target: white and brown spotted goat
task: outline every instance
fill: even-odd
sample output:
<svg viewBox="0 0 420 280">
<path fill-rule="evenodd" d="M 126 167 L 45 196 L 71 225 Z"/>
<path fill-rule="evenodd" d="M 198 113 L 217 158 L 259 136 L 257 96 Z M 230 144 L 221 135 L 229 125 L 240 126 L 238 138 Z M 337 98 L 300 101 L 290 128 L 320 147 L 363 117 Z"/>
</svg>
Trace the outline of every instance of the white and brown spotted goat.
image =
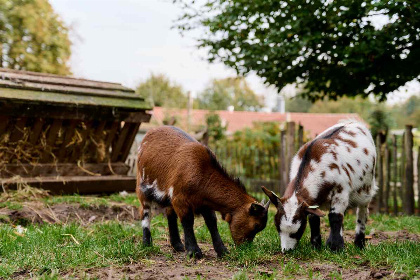
<svg viewBox="0 0 420 280">
<path fill-rule="evenodd" d="M 218 232 L 215 211 L 219 211 L 229 224 L 233 240 L 237 244 L 247 241 L 252 241 L 257 233 L 265 228 L 267 220 L 267 213 L 269 202 L 264 205 L 255 201 L 246 191 L 243 185 L 236 179 L 230 177 L 216 159 L 214 154 L 205 146 L 201 144 L 183 131 L 175 127 L 166 126 L 148 131 L 141 144 L 138 155 L 137 186 L 136 190 L 141 204 L 140 211 L 143 230 L 143 243 L 148 246 L 152 242 L 150 230 L 151 210 L 152 203 L 165 210 L 167 215 L 171 246 L 176 251 L 184 251 L 184 246 L 180 239 L 177 222 L 177 216 L 181 220 L 185 236 L 185 247 L 189 256 L 202 257 L 202 253 L 196 242 L 193 227 L 195 214 L 201 214 L 210 232 L 216 254 L 220 256 L 227 252 Z"/>
<path fill-rule="evenodd" d="M 343 216 L 348 207 L 357 207 L 357 221 L 355 243 L 359 248 L 363 248 L 365 244 L 365 228 L 368 212 L 368 206 L 377 189 L 374 180 L 376 153 L 375 146 L 370 132 L 363 124 L 356 122 L 346 122 L 329 128 L 313 140 L 302 146 L 292 161 L 290 173 L 291 180 L 282 198 L 277 197 L 274 193 L 263 187 L 264 192 L 268 195 L 271 201 L 278 209 L 275 219 L 275 224 L 280 236 L 283 251 L 294 249 L 303 234 L 306 226 L 308 216 L 311 229 L 311 243 L 316 247 L 320 247 L 322 243 L 320 232 L 320 217 L 325 215 L 317 206 L 329 207 L 329 218 L 331 230 L 327 243 L 331 250 L 339 250 L 344 247 L 343 230 Z"/>
</svg>

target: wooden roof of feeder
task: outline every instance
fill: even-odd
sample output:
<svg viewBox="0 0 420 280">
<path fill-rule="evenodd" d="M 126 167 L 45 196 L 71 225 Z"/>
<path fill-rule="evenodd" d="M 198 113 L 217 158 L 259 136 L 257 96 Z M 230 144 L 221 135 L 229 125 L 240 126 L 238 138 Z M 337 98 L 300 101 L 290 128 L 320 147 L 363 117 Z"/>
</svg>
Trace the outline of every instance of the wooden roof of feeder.
<svg viewBox="0 0 420 280">
<path fill-rule="evenodd" d="M 133 90 L 116 83 L 102 82 L 48 74 L 0 68 L 0 184 L 16 184 L 16 180 L 45 188 L 57 192 L 78 192 L 82 193 L 105 192 L 135 189 L 135 179 L 127 176 L 130 167 L 125 163 L 136 134 L 141 123 L 150 121 L 150 115 L 146 112 L 152 108 L 143 98 L 135 94 Z"/>
</svg>

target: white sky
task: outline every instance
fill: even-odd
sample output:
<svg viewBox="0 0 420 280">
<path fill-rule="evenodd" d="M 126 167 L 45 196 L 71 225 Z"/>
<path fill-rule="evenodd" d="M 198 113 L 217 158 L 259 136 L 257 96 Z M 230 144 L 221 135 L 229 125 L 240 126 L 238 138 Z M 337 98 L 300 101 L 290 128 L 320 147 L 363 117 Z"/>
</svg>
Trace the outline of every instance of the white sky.
<svg viewBox="0 0 420 280">
<path fill-rule="evenodd" d="M 73 28 L 72 39 L 74 43 L 72 50 L 71 66 L 74 76 L 97 80 L 118 82 L 130 87 L 135 87 L 139 82 L 144 80 L 152 73 L 162 73 L 194 94 L 202 90 L 212 78 L 222 78 L 235 75 L 234 71 L 221 64 L 210 64 L 205 59 L 206 53 L 197 49 L 195 40 L 191 37 L 182 37 L 176 29 L 171 29 L 173 22 L 182 12 L 169 0 L 49 0 L 54 8 L 61 16 L 65 23 Z M 275 103 L 275 90 L 266 88 L 258 77 L 250 75 L 247 79 L 251 86 L 257 93 L 265 96 L 268 107 L 273 107 Z M 413 82 L 407 87 L 408 93 L 404 90 L 389 96 L 391 103 L 403 100 L 409 95 L 420 92 L 420 83 Z M 293 94 L 293 89 L 289 86 L 285 91 Z"/>
</svg>

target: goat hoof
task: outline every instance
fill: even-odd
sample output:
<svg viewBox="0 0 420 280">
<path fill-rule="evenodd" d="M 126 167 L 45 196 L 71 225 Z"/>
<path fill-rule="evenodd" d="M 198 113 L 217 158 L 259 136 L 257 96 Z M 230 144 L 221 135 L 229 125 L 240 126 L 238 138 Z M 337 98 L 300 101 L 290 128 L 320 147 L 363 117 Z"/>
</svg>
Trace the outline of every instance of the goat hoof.
<svg viewBox="0 0 420 280">
<path fill-rule="evenodd" d="M 152 241 L 147 239 L 143 239 L 143 242 L 142 243 L 144 247 L 151 247 L 152 245 Z"/>
<path fill-rule="evenodd" d="M 184 245 L 181 243 L 175 243 L 177 244 L 172 244 L 172 247 L 175 252 L 184 252 L 185 250 Z"/>
<path fill-rule="evenodd" d="M 342 238 L 337 239 L 329 238 L 327 241 L 327 246 L 333 251 L 339 251 L 343 249 L 344 249 L 344 239 Z"/>
<path fill-rule="evenodd" d="M 354 242 L 355 246 L 356 246 L 361 249 L 363 249 L 365 246 L 365 234 L 363 233 L 358 233 L 360 234 L 356 234 Z"/>
<path fill-rule="evenodd" d="M 203 255 L 200 249 L 192 251 L 187 251 L 187 257 L 189 258 L 202 259 L 203 257 Z"/>
<path fill-rule="evenodd" d="M 316 249 L 320 249 L 322 245 L 322 239 L 320 235 L 317 236 L 313 237 L 315 238 L 311 238 L 311 243 Z"/>
<path fill-rule="evenodd" d="M 217 257 L 220 258 L 221 258 L 225 255 L 229 253 L 229 252 L 224 246 L 223 249 L 217 251 Z"/>
</svg>

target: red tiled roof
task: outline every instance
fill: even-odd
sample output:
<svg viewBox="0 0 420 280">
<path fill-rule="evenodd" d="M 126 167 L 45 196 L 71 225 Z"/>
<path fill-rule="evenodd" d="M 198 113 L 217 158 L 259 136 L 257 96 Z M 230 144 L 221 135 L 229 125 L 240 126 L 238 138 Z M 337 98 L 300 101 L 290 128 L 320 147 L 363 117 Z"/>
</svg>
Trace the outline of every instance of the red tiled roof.
<svg viewBox="0 0 420 280">
<path fill-rule="evenodd" d="M 281 123 L 287 121 L 293 121 L 298 124 L 300 123 L 309 134 L 310 137 L 312 138 L 326 129 L 342 120 L 352 119 L 364 122 L 359 116 L 358 114 L 334 114 L 312 113 L 279 113 L 275 112 L 271 113 L 259 112 L 235 111 L 215 111 L 227 125 L 227 131 L 230 133 L 246 128 L 252 128 L 254 122 L 266 122 L 273 121 Z M 150 124 L 142 124 L 142 128 L 150 128 L 150 127 L 163 124 L 163 120 L 168 116 L 177 116 L 179 121 L 175 125 L 183 127 L 187 124 L 187 109 L 168 109 L 160 107 L 155 107 L 153 110 L 153 116 Z M 205 124 L 205 117 L 209 110 L 192 110 L 191 123 L 192 126 L 203 125 Z"/>
</svg>

